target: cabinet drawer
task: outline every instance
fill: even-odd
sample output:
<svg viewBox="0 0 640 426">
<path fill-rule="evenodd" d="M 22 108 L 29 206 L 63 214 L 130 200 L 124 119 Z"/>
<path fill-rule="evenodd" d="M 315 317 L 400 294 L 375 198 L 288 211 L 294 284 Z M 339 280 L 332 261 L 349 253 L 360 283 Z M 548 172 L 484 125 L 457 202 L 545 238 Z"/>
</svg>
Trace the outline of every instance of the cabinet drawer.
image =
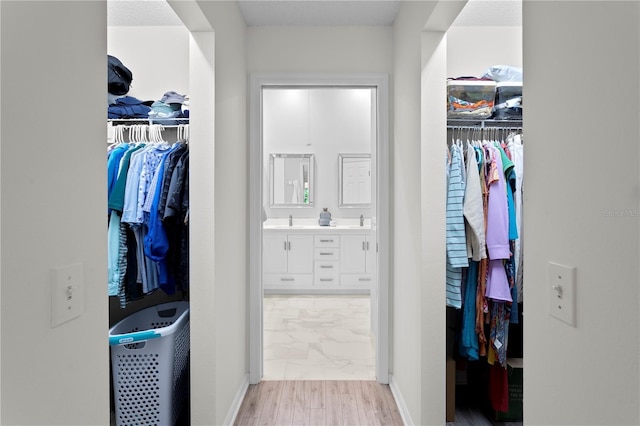
<svg viewBox="0 0 640 426">
<path fill-rule="evenodd" d="M 342 274 L 340 277 L 340 282 L 341 286 L 356 287 L 369 287 L 373 286 L 374 282 L 373 275 L 369 274 Z"/>
<path fill-rule="evenodd" d="M 335 248 L 328 247 L 326 248 L 314 248 L 314 260 L 339 260 L 340 256 L 339 249 Z"/>
<path fill-rule="evenodd" d="M 276 287 L 288 286 L 311 285 L 313 281 L 313 274 L 264 274 L 263 279 L 263 285 L 266 286 L 278 286 Z"/>
<path fill-rule="evenodd" d="M 314 285 L 339 285 L 339 262 L 316 261 L 314 265 Z"/>
<path fill-rule="evenodd" d="M 331 247 L 339 247 L 340 243 L 340 237 L 337 235 L 314 235 L 314 245 L 316 248 Z"/>
</svg>

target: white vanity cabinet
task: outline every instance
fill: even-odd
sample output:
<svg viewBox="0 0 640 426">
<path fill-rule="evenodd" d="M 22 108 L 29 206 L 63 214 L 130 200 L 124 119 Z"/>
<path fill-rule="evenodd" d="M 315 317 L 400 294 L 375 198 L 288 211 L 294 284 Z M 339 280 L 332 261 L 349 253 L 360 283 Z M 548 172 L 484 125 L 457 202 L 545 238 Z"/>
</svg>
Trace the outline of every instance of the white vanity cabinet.
<svg viewBox="0 0 640 426">
<path fill-rule="evenodd" d="M 304 227 L 290 229 L 280 226 L 276 228 L 265 228 L 263 234 L 263 280 L 264 290 L 272 293 L 279 291 L 301 293 L 358 293 L 373 291 L 375 282 L 375 242 L 374 233 L 369 229 L 354 228 Z"/>
<path fill-rule="evenodd" d="M 349 234 L 341 236 L 341 255 L 340 259 L 341 269 L 341 285 L 351 287 L 370 286 L 374 284 L 375 273 L 376 269 L 375 263 L 376 255 L 376 244 L 375 240 L 371 234 Z"/>
<path fill-rule="evenodd" d="M 339 262 L 340 244 L 340 236 L 336 234 L 322 234 L 314 236 L 314 286 L 321 288 L 333 287 L 339 284 L 340 277 L 339 274 L 340 266 Z"/>
<path fill-rule="evenodd" d="M 263 261 L 263 279 L 265 288 L 307 286 L 313 284 L 313 268 L 314 240 L 313 235 L 296 233 L 289 234 L 285 232 L 265 232 L 263 236 L 263 251 L 262 255 Z"/>
</svg>

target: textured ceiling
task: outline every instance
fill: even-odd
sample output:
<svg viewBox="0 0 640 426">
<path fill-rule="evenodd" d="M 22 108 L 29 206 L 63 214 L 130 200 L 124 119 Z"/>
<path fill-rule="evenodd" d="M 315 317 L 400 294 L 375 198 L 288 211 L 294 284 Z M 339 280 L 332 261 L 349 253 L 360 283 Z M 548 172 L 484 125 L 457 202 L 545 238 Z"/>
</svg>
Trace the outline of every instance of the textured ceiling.
<svg viewBox="0 0 640 426">
<path fill-rule="evenodd" d="M 522 0 L 470 0 L 455 20 L 452 26 L 522 26 Z"/>
<path fill-rule="evenodd" d="M 179 26 L 183 25 L 173 10 L 165 0 L 107 0 L 108 26 Z"/>
<path fill-rule="evenodd" d="M 392 25 L 400 5 L 400 1 L 383 1 L 379 0 L 371 1 L 332 1 L 328 0 L 320 1 L 315 0 L 271 1 L 241 0 L 237 2 L 248 26 L 288 25 L 330 26 L 351 25 Z"/>
<path fill-rule="evenodd" d="M 251 26 L 280 25 L 334 26 L 339 25 L 392 25 L 401 2 L 396 0 L 340 0 L 336 1 L 328 0 L 239 0 L 238 4 L 247 24 Z M 108 0 L 108 26 L 166 26 L 183 25 L 165 0 Z M 520 26 L 522 22 L 522 13 L 521 0 L 470 0 L 453 25 L 458 26 Z"/>
</svg>

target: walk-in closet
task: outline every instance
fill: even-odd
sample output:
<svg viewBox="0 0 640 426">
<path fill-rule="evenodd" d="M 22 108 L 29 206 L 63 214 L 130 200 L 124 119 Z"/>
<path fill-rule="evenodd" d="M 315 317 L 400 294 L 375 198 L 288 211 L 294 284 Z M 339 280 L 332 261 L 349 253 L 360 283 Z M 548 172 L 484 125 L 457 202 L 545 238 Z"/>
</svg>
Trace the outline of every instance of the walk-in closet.
<svg viewBox="0 0 640 426">
<path fill-rule="evenodd" d="M 108 247 L 109 343 L 111 366 L 111 425 L 161 424 L 185 425 L 190 423 L 190 280 L 189 163 L 190 141 L 189 66 L 189 33 L 170 9 L 154 7 L 168 14 L 160 20 L 165 25 L 149 27 L 144 25 L 144 16 L 153 10 L 153 3 L 147 6 L 137 3 L 130 8 L 119 2 L 109 2 L 108 54 L 107 134 L 106 149 L 107 155 Z M 166 59 L 167 48 L 171 53 L 171 60 Z"/>
<path fill-rule="evenodd" d="M 522 44 L 520 23 L 521 15 L 520 5 L 515 2 L 497 7 L 489 3 L 472 2 L 464 9 L 447 33 L 447 142 L 446 264 L 446 388 L 447 396 L 446 419 L 449 424 L 490 424 L 497 423 L 521 424 L 523 401 L 523 265 L 524 247 L 522 205 L 523 200 L 524 154 Z M 469 39 L 492 38 L 493 42 L 470 48 Z"/>
</svg>

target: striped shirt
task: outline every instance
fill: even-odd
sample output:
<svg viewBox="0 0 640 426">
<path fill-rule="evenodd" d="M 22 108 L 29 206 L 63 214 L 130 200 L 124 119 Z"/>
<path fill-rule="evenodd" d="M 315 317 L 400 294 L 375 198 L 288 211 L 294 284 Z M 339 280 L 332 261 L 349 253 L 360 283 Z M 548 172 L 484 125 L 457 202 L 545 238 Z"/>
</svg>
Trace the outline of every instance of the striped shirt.
<svg viewBox="0 0 640 426">
<path fill-rule="evenodd" d="M 461 287 L 462 267 L 468 267 L 468 262 L 463 208 L 465 188 L 464 163 L 461 148 L 455 144 L 451 146 L 451 160 L 448 171 L 446 214 L 446 244 L 447 262 L 446 285 L 446 297 L 447 305 L 456 308 L 460 308 L 462 304 Z"/>
</svg>

